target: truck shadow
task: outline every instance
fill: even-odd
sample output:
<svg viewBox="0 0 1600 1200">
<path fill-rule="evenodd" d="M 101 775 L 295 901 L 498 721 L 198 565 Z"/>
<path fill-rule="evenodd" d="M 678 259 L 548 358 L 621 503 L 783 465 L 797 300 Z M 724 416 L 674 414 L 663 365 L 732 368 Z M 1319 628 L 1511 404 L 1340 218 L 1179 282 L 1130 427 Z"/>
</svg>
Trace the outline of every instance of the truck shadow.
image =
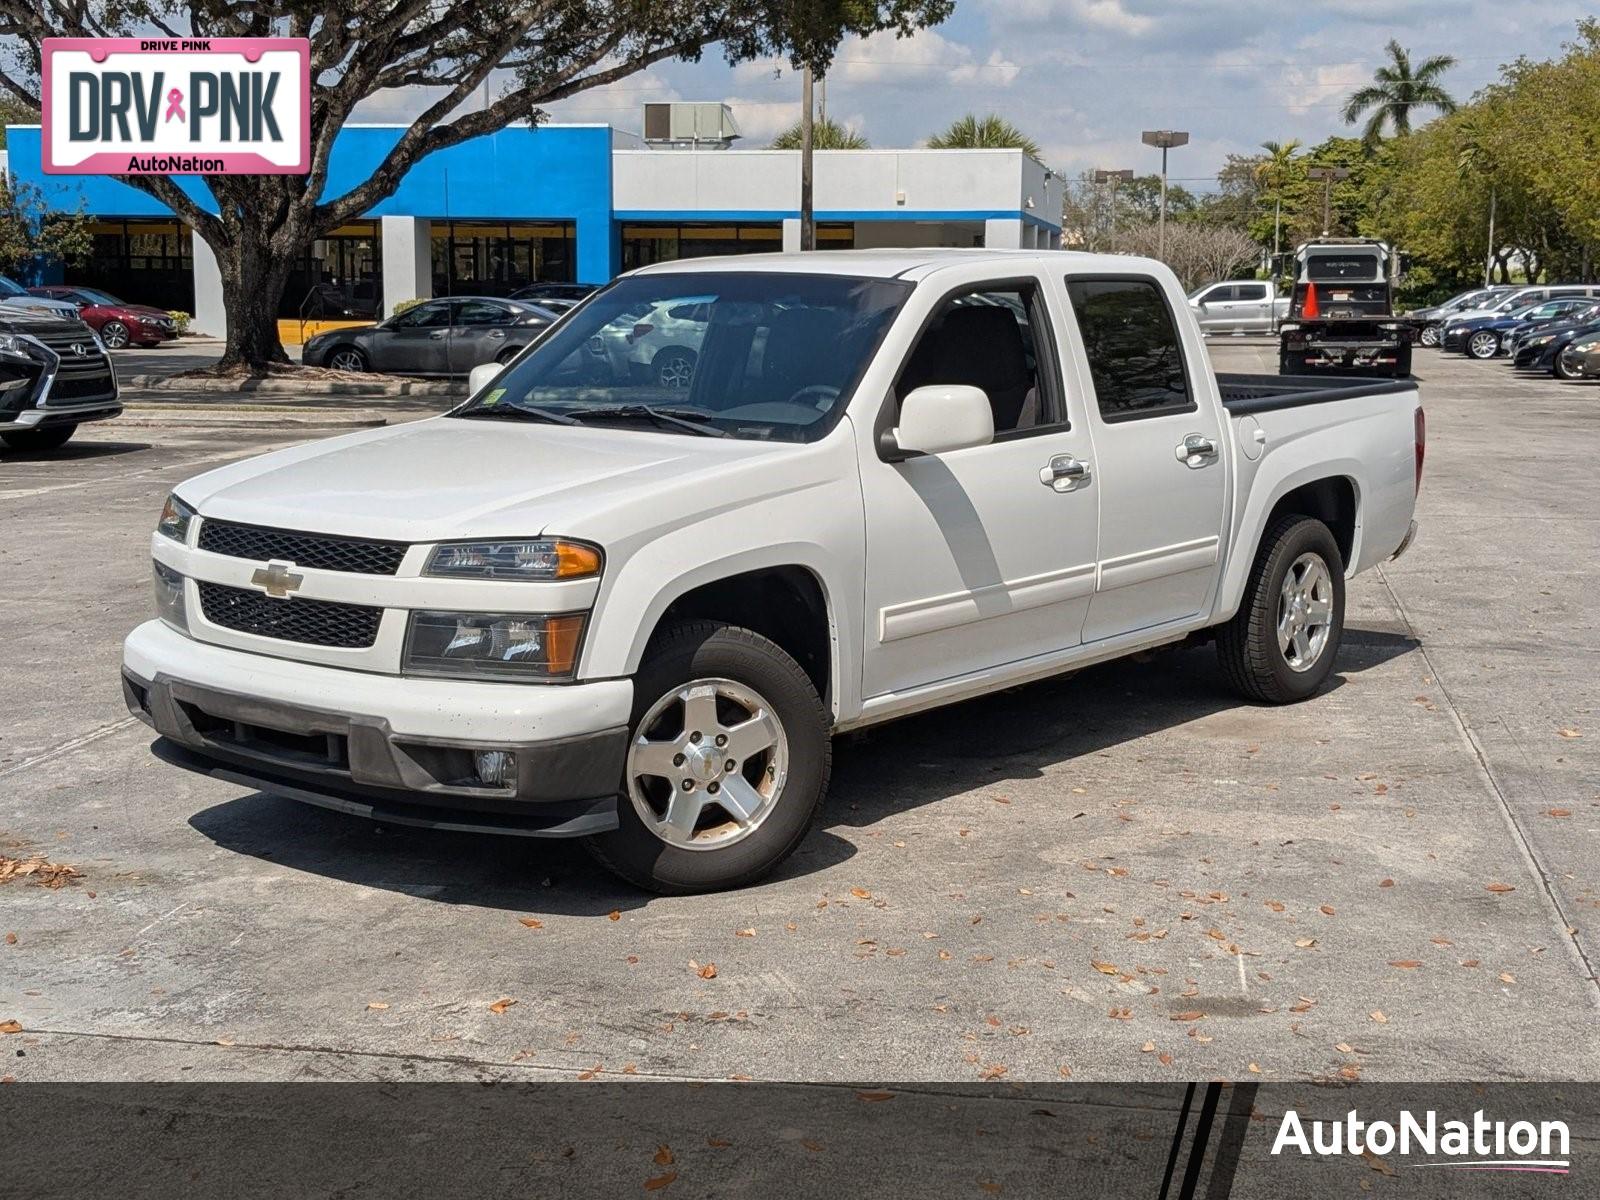
<svg viewBox="0 0 1600 1200">
<path fill-rule="evenodd" d="M 832 830 L 869 826 L 896 814 L 1004 781 L 1041 778 L 1047 768 L 1222 712 L 1249 707 L 1226 687 L 1207 647 L 1111 663 L 1068 677 L 1031 684 L 906 719 L 836 741 L 832 787 L 821 822 L 773 878 L 774 884 L 828 870 L 855 856 L 854 841 Z M 189 825 L 223 849 L 330 879 L 434 901 L 533 914 L 595 916 L 643 907 L 655 898 L 615 879 L 573 842 L 433 831 L 377 824 L 262 793 L 248 793 L 193 814 Z M 1384 630 L 1348 628 L 1331 688 L 1417 647 L 1413 638 Z"/>
</svg>

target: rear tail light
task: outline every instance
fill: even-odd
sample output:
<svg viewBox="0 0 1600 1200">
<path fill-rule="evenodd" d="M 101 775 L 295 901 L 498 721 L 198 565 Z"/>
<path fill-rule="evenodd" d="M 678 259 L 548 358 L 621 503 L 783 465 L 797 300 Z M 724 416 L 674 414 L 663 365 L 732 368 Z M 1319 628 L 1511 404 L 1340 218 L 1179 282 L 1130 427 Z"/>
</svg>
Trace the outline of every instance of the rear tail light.
<svg viewBox="0 0 1600 1200">
<path fill-rule="evenodd" d="M 653 331 L 653 325 L 648 322 L 640 322 L 635 324 L 630 332 L 629 337 L 630 342 L 636 341 L 643 338 Z"/>
<path fill-rule="evenodd" d="M 1420 493 L 1420 485 L 1423 469 L 1426 445 L 1426 422 L 1423 408 L 1419 405 L 1415 410 L 1414 419 L 1415 472 L 1415 485 L 1417 493 Z"/>
</svg>

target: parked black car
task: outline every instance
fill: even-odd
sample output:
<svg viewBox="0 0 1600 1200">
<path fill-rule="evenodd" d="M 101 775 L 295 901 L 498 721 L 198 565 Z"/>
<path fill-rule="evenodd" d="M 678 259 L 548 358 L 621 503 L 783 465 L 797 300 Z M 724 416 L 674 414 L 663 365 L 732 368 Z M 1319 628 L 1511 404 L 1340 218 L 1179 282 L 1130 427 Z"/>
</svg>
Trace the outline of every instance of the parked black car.
<svg viewBox="0 0 1600 1200">
<path fill-rule="evenodd" d="M 0 443 L 15 450 L 50 450 L 65 444 L 80 423 L 116 417 L 122 410 L 111 358 L 94 332 L 80 320 L 7 305 L 0 308 Z"/>
<path fill-rule="evenodd" d="M 482 363 L 509 361 L 559 318 L 552 311 L 526 302 L 492 297 L 460 296 L 426 301 L 376 325 L 332 330 L 312 337 L 303 346 L 302 361 L 307 365 L 351 371 L 371 371 L 418 375 L 463 375 Z"/>
<path fill-rule="evenodd" d="M 575 306 L 595 291 L 598 285 L 569 283 L 534 283 L 512 293 L 510 298 L 541 306 L 559 313 Z"/>
<path fill-rule="evenodd" d="M 1534 302 L 1505 314 L 1491 314 L 1446 324 L 1441 342 L 1443 350 L 1460 352 L 1481 360 L 1492 359 L 1502 352 L 1506 341 L 1511 335 L 1528 327 L 1560 319 L 1593 303 L 1593 298 L 1579 295 L 1558 297 Z"/>
<path fill-rule="evenodd" d="M 1573 315 L 1572 319 L 1549 323 L 1539 328 L 1521 333 L 1511 351 L 1514 365 L 1518 369 L 1549 373 L 1561 378 L 1567 377 L 1561 365 L 1561 353 L 1575 341 L 1600 333 L 1600 304 Z"/>
</svg>

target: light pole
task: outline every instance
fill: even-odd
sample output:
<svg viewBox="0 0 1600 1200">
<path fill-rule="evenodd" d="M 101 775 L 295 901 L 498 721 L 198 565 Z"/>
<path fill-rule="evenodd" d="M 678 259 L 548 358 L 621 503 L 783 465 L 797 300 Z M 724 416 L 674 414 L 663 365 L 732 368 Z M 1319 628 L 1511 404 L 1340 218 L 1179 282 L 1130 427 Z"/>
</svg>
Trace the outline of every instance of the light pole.
<svg viewBox="0 0 1600 1200">
<path fill-rule="evenodd" d="M 1167 205 L 1167 170 L 1168 150 L 1182 146 L 1189 142 L 1190 135 L 1187 131 L 1165 130 L 1143 132 L 1141 139 L 1144 144 L 1162 149 L 1160 204 L 1158 230 L 1158 258 L 1164 258 L 1166 213 Z"/>
<path fill-rule="evenodd" d="M 1345 167 L 1310 167 L 1307 171 L 1307 178 L 1311 180 L 1319 180 L 1324 182 L 1324 216 L 1322 236 L 1329 237 L 1331 222 L 1331 191 L 1334 183 L 1349 178 L 1351 174 L 1350 169 Z"/>
<path fill-rule="evenodd" d="M 1118 183 L 1131 181 L 1135 173 L 1130 169 L 1094 169 L 1093 180 L 1097 185 L 1110 184 L 1109 236 L 1114 246 L 1116 230 L 1116 199 Z"/>
<path fill-rule="evenodd" d="M 814 110 L 813 83 L 813 70 L 808 64 L 803 71 L 803 110 L 801 128 L 801 182 L 800 247 L 803 252 L 816 250 L 813 193 Z"/>
</svg>

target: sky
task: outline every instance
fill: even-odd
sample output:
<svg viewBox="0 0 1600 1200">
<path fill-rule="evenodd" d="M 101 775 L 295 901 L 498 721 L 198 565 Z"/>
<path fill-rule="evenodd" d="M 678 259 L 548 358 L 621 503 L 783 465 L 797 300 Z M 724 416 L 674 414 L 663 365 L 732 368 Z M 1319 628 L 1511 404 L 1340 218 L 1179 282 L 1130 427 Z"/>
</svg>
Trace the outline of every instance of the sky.
<svg viewBox="0 0 1600 1200">
<path fill-rule="evenodd" d="M 904 40 L 887 34 L 843 45 L 827 82 L 827 115 L 861 130 L 875 147 L 913 147 L 966 111 L 999 112 L 1038 142 L 1046 165 L 1069 174 L 1095 167 L 1157 170 L 1160 152 L 1140 145 L 1141 130 L 1166 128 L 1190 130 L 1191 145 L 1172 152 L 1170 176 L 1204 192 L 1229 153 L 1252 154 L 1263 140 L 1317 140 L 1350 129 L 1339 116 L 1345 98 L 1385 60 L 1383 46 L 1393 37 L 1412 52 L 1413 62 L 1441 52 L 1459 60 L 1445 78 L 1446 88 L 1462 101 L 1497 76 L 1500 65 L 1519 56 L 1554 57 L 1592 6 L 1551 0 L 1332 0 L 1287 4 L 1250 0 L 959 0 L 949 21 Z M 730 104 L 744 136 L 737 147 L 758 148 L 799 117 L 800 77 L 783 61 L 728 65 L 713 47 L 699 63 L 663 63 L 602 90 L 587 92 L 548 108 L 552 121 L 605 122 L 637 133 L 646 101 L 719 100 Z M 391 93 L 369 100 L 355 119 L 372 121 L 408 118 L 421 107 L 417 95 Z"/>
</svg>

